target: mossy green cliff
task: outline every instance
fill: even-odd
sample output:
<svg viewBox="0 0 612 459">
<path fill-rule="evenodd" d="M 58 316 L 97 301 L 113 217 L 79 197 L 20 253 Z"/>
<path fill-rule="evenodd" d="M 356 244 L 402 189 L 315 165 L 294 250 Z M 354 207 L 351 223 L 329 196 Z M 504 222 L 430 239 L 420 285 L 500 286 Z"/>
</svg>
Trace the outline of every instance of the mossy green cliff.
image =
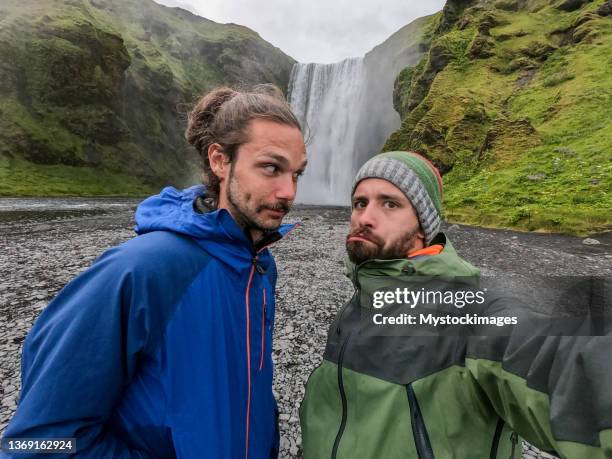
<svg viewBox="0 0 612 459">
<path fill-rule="evenodd" d="M 294 61 L 251 30 L 234 24 L 222 25 L 194 15 L 182 9 L 165 7 L 148 0 L 3 0 L 0 4 L 0 195 L 117 194 L 143 194 L 169 183 L 180 185 L 197 178 L 195 158 L 183 138 L 187 108 L 198 95 L 220 84 L 249 84 L 269 82 L 286 88 Z"/>
<path fill-rule="evenodd" d="M 387 140 L 384 150 L 409 149 L 427 154 L 444 171 L 446 217 L 451 221 L 483 225 L 583 234 L 610 229 L 612 221 L 612 2 L 608 0 L 449 0 L 425 39 L 429 49 L 416 66 L 403 69 L 395 80 L 394 106 L 402 118 L 402 127 Z"/>
</svg>

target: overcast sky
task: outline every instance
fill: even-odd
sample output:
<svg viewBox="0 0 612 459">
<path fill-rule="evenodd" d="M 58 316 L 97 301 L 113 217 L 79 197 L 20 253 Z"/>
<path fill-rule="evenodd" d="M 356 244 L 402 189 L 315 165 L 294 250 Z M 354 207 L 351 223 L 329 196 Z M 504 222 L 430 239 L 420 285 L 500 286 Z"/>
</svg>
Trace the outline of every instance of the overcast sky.
<svg viewBox="0 0 612 459">
<path fill-rule="evenodd" d="M 417 18 L 439 11 L 445 5 L 443 0 L 260 0 L 154 0 L 159 3 L 171 6 L 180 6 L 202 16 L 220 23 L 232 22 L 246 26 L 256 31 L 266 40 L 279 48 L 300 62 L 312 62 L 327 63 L 336 62 L 349 57 L 363 56 L 366 52 L 382 42 L 400 28 Z"/>
</svg>

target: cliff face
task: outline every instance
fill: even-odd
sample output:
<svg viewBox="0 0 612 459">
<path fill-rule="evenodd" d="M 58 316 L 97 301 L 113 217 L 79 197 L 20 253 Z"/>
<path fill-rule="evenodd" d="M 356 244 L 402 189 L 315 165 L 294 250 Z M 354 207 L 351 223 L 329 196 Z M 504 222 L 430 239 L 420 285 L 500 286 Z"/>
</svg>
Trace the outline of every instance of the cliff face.
<svg viewBox="0 0 612 459">
<path fill-rule="evenodd" d="M 364 109 L 359 118 L 357 132 L 368 132 L 367 138 L 363 139 L 363 151 L 368 152 L 366 157 L 357 158 L 358 164 L 364 163 L 374 151 L 378 151 L 385 142 L 391 132 L 399 127 L 401 123 L 401 119 L 393 108 L 394 104 L 393 97 L 393 83 L 398 73 L 406 66 L 414 66 L 423 56 L 428 49 L 434 27 L 437 23 L 438 15 L 433 15 L 418 19 L 403 27 L 382 43 L 371 50 L 364 57 L 365 82 Z"/>
<path fill-rule="evenodd" d="M 195 158 L 183 138 L 185 112 L 198 95 L 220 84 L 251 84 L 269 82 L 286 89 L 294 61 L 247 28 L 233 24 L 221 25 L 194 15 L 182 9 L 165 7 L 148 0 L 4 0 L 0 8 L 0 194 L 113 194 L 146 192 L 167 183 L 181 185 L 196 177 Z"/>
<path fill-rule="evenodd" d="M 583 233 L 607 229 L 612 223 L 612 152 L 612 21 L 610 0 L 449 0 L 437 20 L 427 52 L 417 65 L 403 69 L 394 82 L 394 106 L 402 118 L 402 125 L 387 141 L 384 150 L 408 149 L 422 152 L 431 158 L 445 174 L 447 216 L 450 220 L 486 225 Z"/>
</svg>

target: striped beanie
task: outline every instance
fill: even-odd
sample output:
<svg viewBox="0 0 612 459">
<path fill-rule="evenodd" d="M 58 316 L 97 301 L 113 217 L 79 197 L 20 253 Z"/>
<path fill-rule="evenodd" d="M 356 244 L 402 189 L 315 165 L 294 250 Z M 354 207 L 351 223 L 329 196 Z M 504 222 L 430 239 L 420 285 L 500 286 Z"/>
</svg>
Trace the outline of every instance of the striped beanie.
<svg viewBox="0 0 612 459">
<path fill-rule="evenodd" d="M 407 197 L 414 207 L 420 222 L 427 245 L 438 234 L 441 224 L 441 218 L 443 187 L 442 179 L 436 167 L 429 161 L 418 153 L 395 151 L 378 154 L 366 162 L 359 170 L 354 180 L 351 195 L 353 195 L 359 182 L 368 178 L 380 178 L 388 181 L 401 190 Z"/>
</svg>

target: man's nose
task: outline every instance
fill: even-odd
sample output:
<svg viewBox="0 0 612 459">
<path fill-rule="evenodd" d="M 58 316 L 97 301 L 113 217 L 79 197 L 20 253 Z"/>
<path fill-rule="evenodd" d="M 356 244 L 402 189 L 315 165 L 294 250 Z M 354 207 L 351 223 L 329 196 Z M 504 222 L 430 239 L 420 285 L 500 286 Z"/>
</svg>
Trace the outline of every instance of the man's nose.
<svg viewBox="0 0 612 459">
<path fill-rule="evenodd" d="M 284 176 L 279 178 L 279 182 L 276 191 L 276 199 L 282 200 L 293 201 L 295 197 L 297 188 L 297 183 L 293 180 L 293 176 L 290 174 L 285 174 Z"/>
<path fill-rule="evenodd" d="M 356 223 L 360 226 L 366 227 L 375 228 L 377 219 L 375 207 L 371 204 L 367 204 L 365 208 L 361 209 L 361 211 L 356 213 Z"/>
</svg>

